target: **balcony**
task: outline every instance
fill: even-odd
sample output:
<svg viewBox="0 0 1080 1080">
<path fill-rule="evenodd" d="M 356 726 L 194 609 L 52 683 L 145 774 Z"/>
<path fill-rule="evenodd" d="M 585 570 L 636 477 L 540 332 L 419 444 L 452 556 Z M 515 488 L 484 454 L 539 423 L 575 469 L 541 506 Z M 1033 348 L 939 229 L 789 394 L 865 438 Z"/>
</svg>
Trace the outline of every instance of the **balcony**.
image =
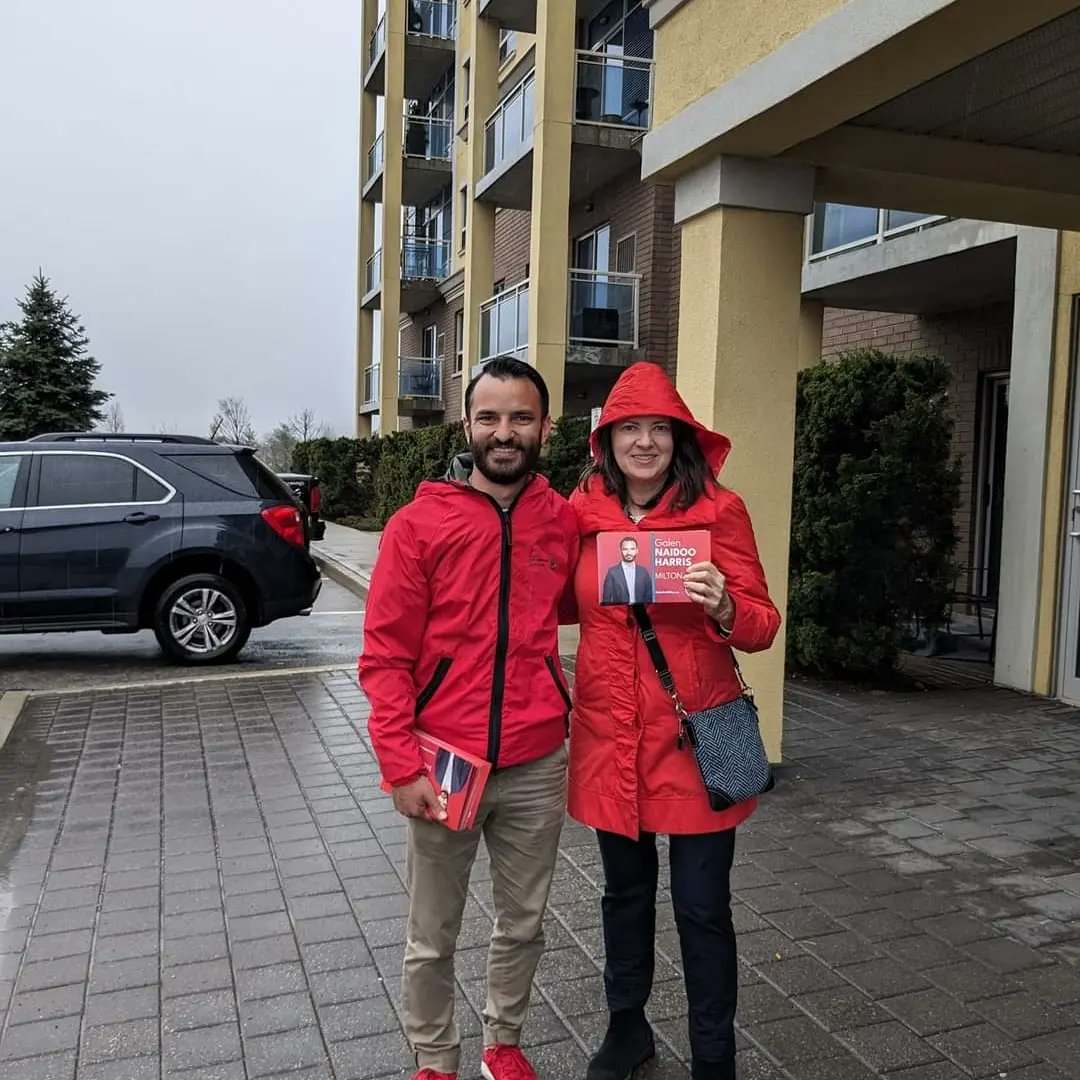
<svg viewBox="0 0 1080 1080">
<path fill-rule="evenodd" d="M 408 0 L 406 15 L 407 29 L 405 44 L 405 98 L 420 100 L 427 98 L 436 83 L 454 63 L 456 24 L 456 5 L 446 0 Z"/>
<path fill-rule="evenodd" d="M 583 269 L 571 269 L 569 273 L 570 286 L 568 343 L 575 351 L 590 350 L 636 349 L 638 345 L 640 275 Z"/>
<path fill-rule="evenodd" d="M 807 259 L 811 261 L 826 259 L 837 254 L 881 243 L 896 237 L 947 221 L 945 216 L 897 210 L 829 203 L 821 203 L 816 205 L 812 218 Z"/>
<path fill-rule="evenodd" d="M 449 275 L 451 258 L 450 241 L 413 234 L 407 234 L 402 238 L 401 255 L 401 309 L 404 313 L 413 314 L 434 304 L 440 297 L 438 284 Z"/>
<path fill-rule="evenodd" d="M 492 20 L 507 29 L 535 35 L 537 22 L 537 0 L 482 0 L 479 11 L 481 17 Z"/>
<path fill-rule="evenodd" d="M 404 118 L 403 141 L 404 163 L 402 201 L 405 206 L 422 206 L 435 197 L 442 188 L 452 182 L 452 156 L 454 141 L 453 120 L 444 118 L 411 115 L 407 113 Z"/>
<path fill-rule="evenodd" d="M 361 415 L 367 415 L 374 412 L 378 412 L 380 407 L 380 367 L 377 363 L 366 368 L 363 373 L 363 386 L 362 399 L 358 410 Z"/>
<path fill-rule="evenodd" d="M 386 14 L 382 15 L 368 43 L 367 56 L 367 65 L 364 81 L 365 88 L 373 93 L 385 94 L 386 23 Z"/>
<path fill-rule="evenodd" d="M 533 140 L 535 73 L 531 71 L 500 103 L 485 122 L 485 174 L 476 187 L 476 199 L 515 209 L 529 209 L 531 205 L 532 169 L 531 153 Z"/>
<path fill-rule="evenodd" d="M 573 149 L 571 181 L 571 201 L 577 204 L 630 170 L 640 168 L 640 140 L 651 124 L 654 75 L 654 63 L 651 58 L 621 56 L 589 51 L 578 51 L 575 71 Z"/>
<path fill-rule="evenodd" d="M 525 280 L 487 300 L 480 306 L 480 367 L 500 355 L 512 355 L 519 359 L 528 359 L 528 327 L 529 281 Z"/>
<path fill-rule="evenodd" d="M 382 280 L 382 253 L 380 248 L 373 253 L 368 259 L 365 267 L 364 290 L 361 301 L 361 307 L 370 310 L 380 308 L 380 303 Z"/>
<path fill-rule="evenodd" d="M 401 415 L 410 416 L 425 415 L 443 412 L 442 389 L 442 362 L 436 358 L 422 358 L 400 357 L 398 376 L 398 408 Z"/>
<path fill-rule="evenodd" d="M 384 135 L 380 132 L 366 152 L 363 192 L 363 198 L 368 201 L 375 202 L 381 202 L 382 196 L 385 144 Z"/>
</svg>

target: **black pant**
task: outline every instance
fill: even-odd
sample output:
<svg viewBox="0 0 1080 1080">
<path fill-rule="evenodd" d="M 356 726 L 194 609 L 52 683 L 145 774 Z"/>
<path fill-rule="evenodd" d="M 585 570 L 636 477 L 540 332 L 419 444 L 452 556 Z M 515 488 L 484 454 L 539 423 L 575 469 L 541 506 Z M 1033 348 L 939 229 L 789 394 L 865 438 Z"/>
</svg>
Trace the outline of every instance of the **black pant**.
<svg viewBox="0 0 1080 1080">
<path fill-rule="evenodd" d="M 671 892 L 681 948 L 689 1010 L 689 1032 L 693 1058 L 707 1062 L 729 1062 L 735 1055 L 734 1021 L 737 1001 L 736 945 L 730 905 L 730 873 L 734 853 L 735 829 L 718 833 L 670 836 Z M 642 834 L 638 841 L 598 830 L 599 846 L 605 873 L 605 892 L 602 904 L 606 956 L 605 985 L 610 1011 L 644 1008 L 652 990 L 655 961 L 656 900 L 659 868 L 655 834 Z"/>
</svg>

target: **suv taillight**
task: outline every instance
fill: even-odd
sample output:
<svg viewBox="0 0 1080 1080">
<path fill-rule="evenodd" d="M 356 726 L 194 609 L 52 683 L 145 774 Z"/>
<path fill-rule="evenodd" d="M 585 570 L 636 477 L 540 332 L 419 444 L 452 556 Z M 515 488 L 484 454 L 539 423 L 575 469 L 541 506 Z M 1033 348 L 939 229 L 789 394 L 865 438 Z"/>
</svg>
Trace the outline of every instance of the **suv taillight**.
<svg viewBox="0 0 1080 1080">
<path fill-rule="evenodd" d="M 264 521 L 280 536 L 288 543 L 294 547 L 303 548 L 306 543 L 305 529 L 301 514 L 295 507 L 282 505 L 273 507 L 263 510 L 261 515 Z"/>
<path fill-rule="evenodd" d="M 321 507 L 321 490 L 319 484 L 312 485 L 310 496 L 310 513 L 315 514 L 320 513 Z"/>
</svg>

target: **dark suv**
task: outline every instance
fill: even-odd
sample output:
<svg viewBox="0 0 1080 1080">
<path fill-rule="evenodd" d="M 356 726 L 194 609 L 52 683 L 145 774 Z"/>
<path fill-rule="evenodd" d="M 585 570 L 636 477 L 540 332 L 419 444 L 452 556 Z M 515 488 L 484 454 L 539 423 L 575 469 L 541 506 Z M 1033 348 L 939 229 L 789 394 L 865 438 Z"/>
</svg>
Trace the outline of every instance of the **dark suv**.
<svg viewBox="0 0 1080 1080">
<path fill-rule="evenodd" d="M 0 633 L 94 630 L 122 634 L 152 628 L 164 653 L 178 662 L 204 664 L 232 659 L 245 644 L 253 627 L 310 611 L 322 582 L 310 553 L 307 520 L 291 491 L 247 449 L 220 445 L 193 436 L 45 435 L 23 443 L 0 443 Z"/>
</svg>

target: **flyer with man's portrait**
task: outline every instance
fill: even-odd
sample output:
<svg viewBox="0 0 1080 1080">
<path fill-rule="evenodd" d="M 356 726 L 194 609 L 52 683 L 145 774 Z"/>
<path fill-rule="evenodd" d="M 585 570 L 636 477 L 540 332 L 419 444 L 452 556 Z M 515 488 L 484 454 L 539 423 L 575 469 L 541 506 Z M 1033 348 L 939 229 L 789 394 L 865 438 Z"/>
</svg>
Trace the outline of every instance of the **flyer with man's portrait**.
<svg viewBox="0 0 1080 1080">
<path fill-rule="evenodd" d="M 669 532 L 628 531 L 599 533 L 597 537 L 597 559 L 599 598 L 602 605 L 609 606 L 640 604 L 691 602 L 684 586 L 685 573 L 695 564 L 710 561 L 710 535 L 704 529 Z"/>
</svg>

